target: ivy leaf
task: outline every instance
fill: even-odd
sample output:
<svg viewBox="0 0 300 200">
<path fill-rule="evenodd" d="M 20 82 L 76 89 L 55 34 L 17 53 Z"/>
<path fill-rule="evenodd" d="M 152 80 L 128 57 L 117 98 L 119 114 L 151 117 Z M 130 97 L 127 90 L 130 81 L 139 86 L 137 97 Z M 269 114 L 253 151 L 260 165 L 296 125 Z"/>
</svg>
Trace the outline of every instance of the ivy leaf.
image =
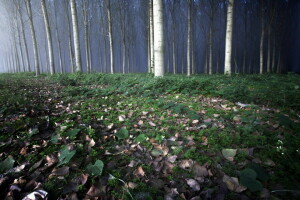
<svg viewBox="0 0 300 200">
<path fill-rule="evenodd" d="M 74 129 L 72 130 L 71 130 L 65 133 L 64 135 L 70 137 L 76 137 L 77 135 L 80 131 L 80 129 Z"/>
<path fill-rule="evenodd" d="M 255 171 L 257 175 L 257 178 L 263 182 L 265 182 L 269 179 L 269 175 L 267 171 L 259 165 L 255 163 L 251 163 L 247 165 L 246 166 L 246 167 L 251 169 Z"/>
<path fill-rule="evenodd" d="M 101 160 L 97 160 L 94 165 L 90 164 L 86 167 L 87 174 L 88 173 L 93 176 L 101 176 L 103 170 L 104 164 Z"/>
<path fill-rule="evenodd" d="M 36 128 L 35 128 L 31 130 L 30 129 L 28 137 L 30 138 L 34 135 L 38 133 L 40 131 Z"/>
<path fill-rule="evenodd" d="M 242 171 L 241 170 L 240 179 L 240 183 L 248 188 L 253 192 L 262 190 L 263 186 L 262 185 L 259 181 L 256 180 L 257 176 L 256 172 L 253 170 L 249 168 L 247 168 Z"/>
<path fill-rule="evenodd" d="M 148 137 L 144 134 L 141 134 L 135 138 L 135 141 L 138 142 L 142 142 L 146 140 L 147 138 Z"/>
<path fill-rule="evenodd" d="M 15 161 L 12 156 L 8 156 L 4 161 L 0 162 L 0 173 L 4 173 L 6 171 L 12 169 L 15 162 Z"/>
<path fill-rule="evenodd" d="M 75 154 L 76 152 L 76 150 L 70 151 L 69 152 L 68 147 L 63 148 L 60 152 L 58 167 L 59 166 L 63 165 L 69 162 Z"/>
<path fill-rule="evenodd" d="M 115 133 L 116 137 L 118 137 L 118 139 L 125 139 L 129 137 L 129 133 L 127 129 L 125 128 L 120 129 L 119 131 Z"/>
</svg>

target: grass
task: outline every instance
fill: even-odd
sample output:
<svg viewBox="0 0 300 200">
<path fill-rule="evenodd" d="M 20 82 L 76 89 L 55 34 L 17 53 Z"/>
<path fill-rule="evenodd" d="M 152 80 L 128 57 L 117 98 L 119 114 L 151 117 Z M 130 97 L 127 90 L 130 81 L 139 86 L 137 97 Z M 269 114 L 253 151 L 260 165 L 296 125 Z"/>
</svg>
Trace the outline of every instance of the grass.
<svg viewBox="0 0 300 200">
<path fill-rule="evenodd" d="M 104 161 L 104 171 L 100 177 L 90 176 L 85 184 L 81 184 L 77 196 L 83 199 L 91 187 L 99 182 L 106 187 L 100 194 L 109 198 L 124 199 L 131 199 L 130 194 L 135 198 L 163 199 L 175 182 L 178 186 L 177 190 L 184 195 L 191 194 L 195 196 L 201 194 L 192 190 L 186 183 L 185 178 L 195 178 L 188 169 L 181 168 L 180 163 L 186 160 L 191 160 L 209 169 L 211 173 L 210 177 L 204 177 L 201 187 L 211 191 L 216 195 L 222 181 L 218 174 L 223 173 L 233 177 L 239 177 L 239 172 L 245 168 L 247 163 L 256 162 L 270 173 L 270 178 L 263 186 L 271 191 L 278 186 L 290 190 L 299 190 L 300 164 L 299 116 L 300 102 L 299 75 L 294 74 L 278 75 L 273 74 L 257 75 L 235 75 L 228 77 L 221 75 L 200 75 L 189 78 L 180 75 L 155 78 L 148 74 L 57 74 L 52 76 L 44 75 L 36 78 L 33 73 L 0 74 L 0 143 L 0 164 L 10 154 L 16 161 L 15 166 L 27 160 L 29 167 L 51 155 L 57 155 L 62 146 L 69 146 L 76 150 L 74 158 L 64 165 L 70 167 L 70 173 L 61 180 L 57 177 L 47 178 L 56 164 L 45 171 L 45 180 L 42 184 L 44 189 L 51 193 L 51 198 L 56 198 L 62 194 L 64 186 L 72 181 L 75 176 L 86 173 L 86 166 L 98 160 Z M 221 153 L 223 149 L 238 149 L 233 161 L 227 161 Z M 106 180 L 109 173 L 126 183 L 133 182 L 137 187 L 126 189 L 126 185 L 117 180 Z M 147 182 L 163 181 L 164 186 L 151 191 Z M 129 135 L 120 139 L 116 132 L 125 127 Z M 243 194 L 255 199 L 259 197 L 259 193 L 246 190 Z M 177 155 L 176 160 L 172 163 L 167 161 L 168 157 Z M 236 199 L 236 193 L 232 192 L 225 198 Z M 32 129 L 39 130 L 34 136 L 29 134 Z M 22 156 L 18 153 L 25 147 L 26 151 Z M 136 169 L 143 170 L 142 175 L 137 175 Z M 0 195 L 4 196 L 9 189 L 5 189 Z M 21 175 L 31 177 L 24 170 Z M 55 185 L 60 185 L 60 190 L 54 190 Z M 282 197 L 276 194 L 271 194 L 275 197 Z M 129 166 L 131 162 L 136 163 Z M 8 142 L 12 137 L 12 142 Z"/>
</svg>

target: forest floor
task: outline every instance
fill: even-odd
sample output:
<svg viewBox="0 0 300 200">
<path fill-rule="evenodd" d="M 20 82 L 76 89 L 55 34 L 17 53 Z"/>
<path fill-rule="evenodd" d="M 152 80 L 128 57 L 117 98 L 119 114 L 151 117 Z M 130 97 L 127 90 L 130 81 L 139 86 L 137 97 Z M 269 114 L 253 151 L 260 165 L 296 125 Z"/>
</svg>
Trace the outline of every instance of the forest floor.
<svg viewBox="0 0 300 200">
<path fill-rule="evenodd" d="M 208 76 L 202 75 L 189 78 L 182 76 L 169 76 L 157 79 L 145 74 L 118 75 L 98 74 L 69 74 L 49 76 L 43 75 L 36 77 L 32 73 L 0 74 L 0 199 L 21 199 L 26 196 L 35 194 L 42 196 L 47 192 L 49 199 L 164 199 L 168 200 L 177 199 L 207 200 L 212 199 L 300 199 L 300 76 L 295 74 L 279 75 L 236 75 L 229 77 L 218 75 Z"/>
</svg>

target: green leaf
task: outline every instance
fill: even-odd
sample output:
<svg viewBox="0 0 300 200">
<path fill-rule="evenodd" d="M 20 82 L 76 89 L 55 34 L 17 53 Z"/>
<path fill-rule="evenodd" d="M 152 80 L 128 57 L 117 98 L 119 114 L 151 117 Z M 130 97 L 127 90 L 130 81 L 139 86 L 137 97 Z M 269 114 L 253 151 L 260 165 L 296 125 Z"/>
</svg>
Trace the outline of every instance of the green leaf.
<svg viewBox="0 0 300 200">
<path fill-rule="evenodd" d="M 120 129 L 117 133 L 116 131 L 116 135 L 115 133 L 116 137 L 118 137 L 118 139 L 125 139 L 129 137 L 129 133 L 127 129 L 125 128 Z"/>
<path fill-rule="evenodd" d="M 104 164 L 101 160 L 97 160 L 94 165 L 90 164 L 88 165 L 86 169 L 87 173 L 88 173 L 93 176 L 101 176 L 103 170 Z"/>
<path fill-rule="evenodd" d="M 50 142 L 53 144 L 57 144 L 58 140 L 58 136 L 56 135 L 55 135 L 51 137 Z"/>
<path fill-rule="evenodd" d="M 269 179 L 269 175 L 267 171 L 259 165 L 255 163 L 251 163 L 247 165 L 246 166 L 246 167 L 251 169 L 255 171 L 257 175 L 257 178 L 262 181 L 265 182 Z"/>
<path fill-rule="evenodd" d="M 12 169 L 14 165 L 15 161 L 12 156 L 8 156 L 4 161 L 0 162 L 0 173 L 3 173 L 7 171 L 8 170 Z"/>
<path fill-rule="evenodd" d="M 263 188 L 262 184 L 258 181 L 256 179 L 257 175 L 255 171 L 249 168 L 247 168 L 242 171 L 241 170 L 240 179 L 240 183 L 250 189 L 252 192 L 259 191 Z"/>
<path fill-rule="evenodd" d="M 70 137 L 76 137 L 77 135 L 80 131 L 80 129 L 74 129 L 72 130 L 71 130 L 65 133 L 64 135 Z"/>
<path fill-rule="evenodd" d="M 222 152 L 222 154 L 227 160 L 232 161 L 233 161 L 235 156 L 236 156 L 237 150 L 238 149 L 223 149 Z"/>
<path fill-rule="evenodd" d="M 146 140 L 147 138 L 148 137 L 144 134 L 141 134 L 135 138 L 135 141 L 138 142 L 142 142 Z"/>
<path fill-rule="evenodd" d="M 40 131 L 36 128 L 35 128 L 33 129 L 29 132 L 28 138 L 29 137 L 30 138 L 34 135 L 38 133 Z"/>
<path fill-rule="evenodd" d="M 68 163 L 72 158 L 75 155 L 76 151 L 77 150 L 70 151 L 69 152 L 68 147 L 63 147 L 65 148 L 61 149 L 60 153 L 58 166 L 60 166 Z"/>
</svg>

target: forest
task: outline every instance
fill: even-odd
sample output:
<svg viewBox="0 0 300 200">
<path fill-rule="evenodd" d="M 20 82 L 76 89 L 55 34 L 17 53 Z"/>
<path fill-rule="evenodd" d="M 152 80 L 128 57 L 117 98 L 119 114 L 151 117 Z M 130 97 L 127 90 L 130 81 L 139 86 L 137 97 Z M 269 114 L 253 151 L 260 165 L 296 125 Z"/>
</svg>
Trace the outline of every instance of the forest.
<svg viewBox="0 0 300 200">
<path fill-rule="evenodd" d="M 94 199 L 155 200 L 245 200 L 258 199 L 273 200 L 300 199 L 300 0 L 0 0 L 0 199 L 45 200 L 51 199 L 66 200 Z"/>
</svg>

